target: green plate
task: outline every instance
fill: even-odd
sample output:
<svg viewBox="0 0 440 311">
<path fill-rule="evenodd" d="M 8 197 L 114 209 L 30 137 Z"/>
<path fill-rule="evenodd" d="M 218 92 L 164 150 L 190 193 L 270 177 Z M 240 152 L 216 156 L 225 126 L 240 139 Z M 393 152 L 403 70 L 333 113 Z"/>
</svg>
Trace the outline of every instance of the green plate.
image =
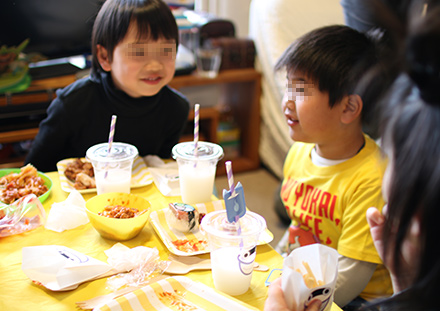
<svg viewBox="0 0 440 311">
<path fill-rule="evenodd" d="M 45 193 L 38 197 L 41 203 L 43 203 L 48 197 L 51 191 L 52 187 L 52 181 L 48 176 L 43 173 L 38 171 L 38 176 L 42 178 L 44 180 L 44 184 L 46 185 L 48 189 Z M 11 173 L 20 173 L 20 168 L 12 168 L 8 169 L 0 169 L 0 178 Z"/>
</svg>

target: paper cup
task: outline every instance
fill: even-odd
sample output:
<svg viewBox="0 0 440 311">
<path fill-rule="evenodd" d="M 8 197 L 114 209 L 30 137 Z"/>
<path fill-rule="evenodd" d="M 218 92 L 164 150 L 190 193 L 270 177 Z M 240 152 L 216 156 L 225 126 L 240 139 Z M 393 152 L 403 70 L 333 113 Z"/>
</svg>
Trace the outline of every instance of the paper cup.
<svg viewBox="0 0 440 311">
<path fill-rule="evenodd" d="M 306 246 L 300 247 L 294 250 L 284 259 L 282 277 L 282 287 L 287 304 L 290 309 L 294 309 L 300 311 L 306 310 L 309 304 L 313 301 L 317 300 L 321 301 L 320 311 L 325 310 L 330 310 L 333 300 L 338 268 L 338 253 L 335 249 L 319 244 L 312 244 Z"/>
</svg>

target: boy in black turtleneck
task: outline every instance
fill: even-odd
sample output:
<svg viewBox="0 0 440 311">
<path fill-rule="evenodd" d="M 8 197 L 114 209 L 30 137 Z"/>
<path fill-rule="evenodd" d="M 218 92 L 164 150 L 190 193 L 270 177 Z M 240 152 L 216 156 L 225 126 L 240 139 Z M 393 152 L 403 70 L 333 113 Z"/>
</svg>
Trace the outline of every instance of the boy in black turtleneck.
<svg viewBox="0 0 440 311">
<path fill-rule="evenodd" d="M 153 154 L 163 158 L 170 158 L 172 148 L 178 141 L 188 118 L 189 104 L 184 96 L 167 86 L 174 76 L 176 51 L 178 44 L 178 29 L 174 17 L 167 4 L 160 0 L 140 0 L 136 1 L 116 0 L 107 0 L 98 14 L 93 27 L 92 40 L 93 63 L 90 76 L 77 81 L 63 89 L 57 91 L 57 98 L 53 100 L 47 112 L 47 118 L 41 122 L 39 132 L 34 141 L 26 162 L 33 164 L 39 171 L 55 171 L 57 162 L 65 158 L 84 157 L 88 148 L 95 144 L 107 141 L 109 123 L 113 114 L 118 116 L 114 140 L 131 144 L 137 147 L 140 156 Z"/>
</svg>

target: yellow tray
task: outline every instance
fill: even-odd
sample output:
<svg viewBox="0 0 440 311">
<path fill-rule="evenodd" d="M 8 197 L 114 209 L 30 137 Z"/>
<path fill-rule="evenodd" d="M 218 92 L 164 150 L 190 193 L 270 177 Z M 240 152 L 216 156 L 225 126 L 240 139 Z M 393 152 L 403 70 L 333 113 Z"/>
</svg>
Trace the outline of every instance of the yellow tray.
<svg viewBox="0 0 440 311">
<path fill-rule="evenodd" d="M 167 221 L 166 213 L 170 213 L 169 207 L 160 210 L 151 212 L 150 216 L 153 227 L 170 252 L 171 252 L 179 256 L 191 256 L 201 254 L 209 253 L 209 252 L 205 235 L 198 229 L 192 232 L 183 233 L 172 228 Z M 218 210 L 225 210 L 224 200 L 219 200 L 206 203 L 195 204 L 195 208 L 201 213 L 207 213 Z M 196 251 L 183 251 L 177 248 L 173 243 L 178 240 L 195 240 L 205 241 L 200 246 L 201 249 Z M 267 228 L 260 237 L 259 245 L 270 243 L 273 239 L 273 235 Z M 204 248 L 203 245 L 207 245 Z"/>
</svg>

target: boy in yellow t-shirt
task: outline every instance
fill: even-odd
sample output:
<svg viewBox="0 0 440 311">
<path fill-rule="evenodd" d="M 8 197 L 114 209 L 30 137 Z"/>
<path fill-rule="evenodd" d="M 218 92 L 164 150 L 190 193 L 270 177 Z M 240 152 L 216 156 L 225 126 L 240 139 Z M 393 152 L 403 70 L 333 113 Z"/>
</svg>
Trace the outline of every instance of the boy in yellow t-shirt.
<svg viewBox="0 0 440 311">
<path fill-rule="evenodd" d="M 356 93 L 356 87 L 369 68 L 377 63 L 375 43 L 369 37 L 346 26 L 327 26 L 309 32 L 290 45 L 276 64 L 275 70 L 287 69 L 287 86 L 282 105 L 293 144 L 284 162 L 284 178 L 281 190 L 281 198 L 292 222 L 281 243 L 286 254 L 295 248 L 313 243 L 321 243 L 336 249 L 340 254 L 337 284 L 335 294 L 335 302 L 346 310 L 372 299 L 392 295 L 391 280 L 373 244 L 366 218 L 366 210 L 372 206 L 384 206 L 381 185 L 386 163 L 377 144 L 363 130 L 363 120 L 374 108 Z"/>
</svg>

